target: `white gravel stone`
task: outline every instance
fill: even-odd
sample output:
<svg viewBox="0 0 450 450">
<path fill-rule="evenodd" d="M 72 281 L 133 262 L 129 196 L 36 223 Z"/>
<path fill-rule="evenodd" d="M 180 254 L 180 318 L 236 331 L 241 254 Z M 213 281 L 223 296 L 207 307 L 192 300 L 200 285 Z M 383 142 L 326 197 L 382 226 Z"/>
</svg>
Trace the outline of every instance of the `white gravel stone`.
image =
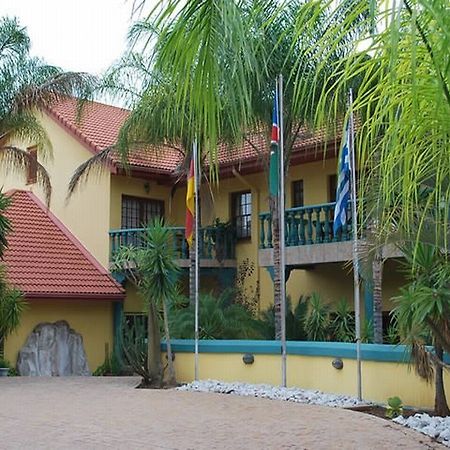
<svg viewBox="0 0 450 450">
<path fill-rule="evenodd" d="M 430 417 L 427 413 L 416 414 L 407 418 L 400 416 L 392 420 L 402 425 L 409 427 L 434 438 L 435 439 L 450 448 L 450 416 L 444 417 Z"/>
<path fill-rule="evenodd" d="M 298 388 L 287 388 L 279 387 L 263 384 L 256 385 L 237 382 L 231 383 L 227 383 L 214 380 L 206 380 L 189 383 L 178 388 L 179 390 L 188 391 L 221 393 L 245 396 L 257 397 L 301 403 L 321 405 L 335 407 L 350 407 L 365 404 L 368 402 L 362 402 L 352 396 L 343 395 L 327 394 L 320 391 L 305 390 Z"/>
</svg>

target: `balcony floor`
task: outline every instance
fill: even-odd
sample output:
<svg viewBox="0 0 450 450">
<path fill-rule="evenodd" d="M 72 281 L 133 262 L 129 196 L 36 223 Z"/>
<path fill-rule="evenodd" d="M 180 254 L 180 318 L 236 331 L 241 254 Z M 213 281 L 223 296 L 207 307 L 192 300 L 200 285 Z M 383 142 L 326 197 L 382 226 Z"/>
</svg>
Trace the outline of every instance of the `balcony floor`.
<svg viewBox="0 0 450 450">
<path fill-rule="evenodd" d="M 336 242 L 286 247 L 286 265 L 293 266 L 308 266 L 318 264 L 350 261 L 352 258 L 352 241 Z M 268 267 L 273 266 L 273 248 L 259 249 L 259 265 L 262 267 Z M 391 258 L 400 257 L 401 253 L 393 246 L 389 245 L 383 248 L 383 258 Z"/>
</svg>

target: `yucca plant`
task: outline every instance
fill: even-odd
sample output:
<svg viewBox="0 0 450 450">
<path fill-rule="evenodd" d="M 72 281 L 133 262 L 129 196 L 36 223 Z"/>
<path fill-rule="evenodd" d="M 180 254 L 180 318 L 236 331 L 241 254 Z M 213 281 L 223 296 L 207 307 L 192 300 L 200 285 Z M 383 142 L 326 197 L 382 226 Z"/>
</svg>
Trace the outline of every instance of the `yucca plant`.
<svg viewBox="0 0 450 450">
<path fill-rule="evenodd" d="M 318 293 L 312 293 L 308 302 L 308 308 L 306 317 L 304 319 L 304 327 L 308 340 L 315 341 L 328 341 L 330 337 L 330 327 L 331 323 L 330 316 L 330 309 L 329 305 L 325 304 Z"/>
<path fill-rule="evenodd" d="M 179 296 L 178 287 L 179 266 L 176 264 L 171 232 L 164 224 L 163 219 L 155 218 L 146 229 L 140 247 L 130 246 L 119 249 L 113 261 L 115 270 L 120 271 L 125 274 L 128 280 L 136 285 L 139 292 L 145 303 L 148 313 L 148 369 L 153 385 L 160 386 L 162 382 L 163 370 L 161 364 L 161 340 L 158 316 L 158 311 L 162 311 L 164 332 L 167 346 L 168 366 L 168 384 L 172 385 L 176 384 L 175 372 L 172 355 L 170 340 L 169 317 L 169 304 Z"/>
<path fill-rule="evenodd" d="M 350 308 L 347 299 L 343 298 L 337 303 L 335 311 L 332 314 L 332 321 L 330 326 L 332 334 L 334 340 L 342 342 L 354 342 L 355 338 L 355 321 L 354 314 Z"/>
</svg>

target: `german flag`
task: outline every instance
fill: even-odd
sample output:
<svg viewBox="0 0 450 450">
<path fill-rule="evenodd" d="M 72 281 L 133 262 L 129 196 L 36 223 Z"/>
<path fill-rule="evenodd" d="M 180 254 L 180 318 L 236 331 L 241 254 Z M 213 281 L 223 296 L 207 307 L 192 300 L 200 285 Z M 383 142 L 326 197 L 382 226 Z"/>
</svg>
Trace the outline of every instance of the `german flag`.
<svg viewBox="0 0 450 450">
<path fill-rule="evenodd" d="M 192 157 L 190 164 L 190 168 L 187 180 L 186 208 L 185 237 L 187 241 L 189 246 L 191 246 L 193 241 L 194 229 L 193 231 L 194 223 L 195 208 L 194 201 L 195 189 L 194 166 L 194 162 Z"/>
</svg>

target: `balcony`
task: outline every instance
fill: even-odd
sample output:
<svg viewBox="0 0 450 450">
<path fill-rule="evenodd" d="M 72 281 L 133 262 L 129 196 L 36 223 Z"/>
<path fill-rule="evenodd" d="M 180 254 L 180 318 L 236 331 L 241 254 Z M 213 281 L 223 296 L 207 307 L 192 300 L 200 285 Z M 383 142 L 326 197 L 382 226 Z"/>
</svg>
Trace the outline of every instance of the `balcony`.
<svg viewBox="0 0 450 450">
<path fill-rule="evenodd" d="M 205 268 L 228 267 L 236 267 L 235 250 L 235 239 L 231 230 L 213 226 L 200 228 L 199 233 L 200 238 L 199 243 L 200 266 Z M 141 248 L 145 246 L 145 228 L 134 228 L 132 229 L 124 229 L 112 230 L 109 232 L 110 242 L 110 259 L 112 260 L 120 247 L 132 245 L 136 247 Z M 189 252 L 189 248 L 185 236 L 185 227 L 169 227 L 172 237 L 171 242 L 177 263 L 181 267 L 189 267 L 190 263 Z"/>
<path fill-rule="evenodd" d="M 333 230 L 333 225 L 335 202 L 329 203 L 292 208 L 285 211 L 285 232 L 286 254 L 286 265 L 293 267 L 306 268 L 316 264 L 348 261 L 352 259 L 352 228 L 350 219 L 347 226 L 336 234 Z M 272 219 L 270 213 L 263 213 L 259 215 L 260 227 L 260 238 L 259 265 L 268 267 L 273 265 L 273 252 Z M 385 245 L 383 249 L 383 258 L 400 257 L 401 253 L 392 245 Z M 347 213 L 351 219 L 351 209 L 350 204 Z"/>
<path fill-rule="evenodd" d="M 312 205 L 288 209 L 285 212 L 285 232 L 286 254 L 286 264 L 292 266 L 306 267 L 314 264 L 345 261 L 351 260 L 352 255 L 352 231 L 350 223 L 342 230 L 335 234 L 333 230 L 333 222 L 335 202 L 323 204 Z M 259 215 L 260 225 L 260 241 L 259 262 L 261 266 L 273 266 L 273 252 L 272 219 L 270 213 L 263 213 Z M 350 207 L 347 214 L 351 217 Z"/>
</svg>

